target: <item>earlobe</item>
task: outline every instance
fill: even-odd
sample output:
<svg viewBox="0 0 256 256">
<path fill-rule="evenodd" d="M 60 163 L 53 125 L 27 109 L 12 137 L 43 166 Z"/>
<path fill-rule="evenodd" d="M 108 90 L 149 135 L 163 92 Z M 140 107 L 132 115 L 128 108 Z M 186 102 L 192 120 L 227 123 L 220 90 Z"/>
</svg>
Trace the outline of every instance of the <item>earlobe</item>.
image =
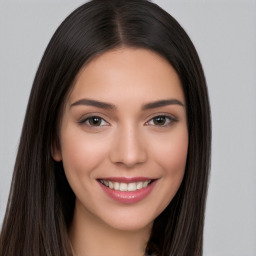
<svg viewBox="0 0 256 256">
<path fill-rule="evenodd" d="M 54 142 L 51 148 L 51 155 L 54 160 L 58 162 L 62 161 L 62 156 L 60 147 L 59 143 Z"/>
</svg>

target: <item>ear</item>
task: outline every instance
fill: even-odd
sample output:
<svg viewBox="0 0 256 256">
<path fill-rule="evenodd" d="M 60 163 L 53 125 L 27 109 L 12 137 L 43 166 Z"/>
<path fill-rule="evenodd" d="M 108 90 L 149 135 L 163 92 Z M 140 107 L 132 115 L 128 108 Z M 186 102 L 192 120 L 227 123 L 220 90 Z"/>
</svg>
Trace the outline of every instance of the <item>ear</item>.
<svg viewBox="0 0 256 256">
<path fill-rule="evenodd" d="M 58 162 L 62 161 L 62 157 L 60 143 L 58 141 L 54 141 L 51 148 L 51 155 L 54 160 Z"/>
</svg>

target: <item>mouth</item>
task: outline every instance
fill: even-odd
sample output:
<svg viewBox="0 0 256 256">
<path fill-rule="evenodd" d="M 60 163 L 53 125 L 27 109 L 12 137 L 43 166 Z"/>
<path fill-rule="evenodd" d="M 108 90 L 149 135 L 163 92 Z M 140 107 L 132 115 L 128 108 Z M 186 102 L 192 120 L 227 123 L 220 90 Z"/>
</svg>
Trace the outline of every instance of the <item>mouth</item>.
<svg viewBox="0 0 256 256">
<path fill-rule="evenodd" d="M 103 178 L 97 179 L 98 182 L 100 186 L 107 195 L 119 203 L 129 204 L 136 203 L 143 200 L 145 198 L 152 192 L 158 179 L 153 179 L 142 177 L 127 178 L 121 177 L 115 177 L 113 178 Z"/>
<path fill-rule="evenodd" d="M 140 190 L 147 187 L 153 182 L 156 180 L 150 179 L 145 181 L 131 182 L 120 182 L 112 180 L 99 179 L 99 182 L 110 189 L 118 191 L 127 192 L 127 191 L 131 192 L 135 191 Z"/>
</svg>

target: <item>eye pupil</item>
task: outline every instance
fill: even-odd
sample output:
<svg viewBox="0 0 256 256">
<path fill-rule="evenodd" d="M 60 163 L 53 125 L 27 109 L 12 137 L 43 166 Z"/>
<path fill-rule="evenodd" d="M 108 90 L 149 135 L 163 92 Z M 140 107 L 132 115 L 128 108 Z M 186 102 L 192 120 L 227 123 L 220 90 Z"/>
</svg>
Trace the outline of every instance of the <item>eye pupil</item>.
<svg viewBox="0 0 256 256">
<path fill-rule="evenodd" d="M 155 117 L 153 121 L 155 125 L 164 125 L 166 121 L 166 117 L 162 116 L 157 116 L 159 117 Z"/>
<path fill-rule="evenodd" d="M 101 123 L 101 118 L 97 117 L 91 117 L 89 120 L 89 124 L 93 126 L 99 126 Z"/>
</svg>

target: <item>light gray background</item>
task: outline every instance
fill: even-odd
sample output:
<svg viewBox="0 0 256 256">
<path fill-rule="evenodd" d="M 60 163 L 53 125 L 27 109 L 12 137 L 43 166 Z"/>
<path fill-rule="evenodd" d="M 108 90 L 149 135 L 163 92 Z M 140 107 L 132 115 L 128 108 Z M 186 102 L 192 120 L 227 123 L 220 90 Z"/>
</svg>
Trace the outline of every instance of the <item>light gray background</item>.
<svg viewBox="0 0 256 256">
<path fill-rule="evenodd" d="M 204 67 L 209 89 L 210 98 L 212 109 L 213 133 L 212 166 L 206 216 L 204 251 L 204 256 L 256 256 L 256 106 L 256 0 L 175 0 L 156 0 L 155 2 L 165 9 L 177 19 L 189 34 L 197 49 Z M 29 93 L 35 73 L 44 50 L 53 33 L 62 20 L 73 10 L 85 1 L 65 1 L 35 0 L 28 1 L 0 0 L 0 225 L 1 225 L 6 205 L 17 148 Z"/>
</svg>

